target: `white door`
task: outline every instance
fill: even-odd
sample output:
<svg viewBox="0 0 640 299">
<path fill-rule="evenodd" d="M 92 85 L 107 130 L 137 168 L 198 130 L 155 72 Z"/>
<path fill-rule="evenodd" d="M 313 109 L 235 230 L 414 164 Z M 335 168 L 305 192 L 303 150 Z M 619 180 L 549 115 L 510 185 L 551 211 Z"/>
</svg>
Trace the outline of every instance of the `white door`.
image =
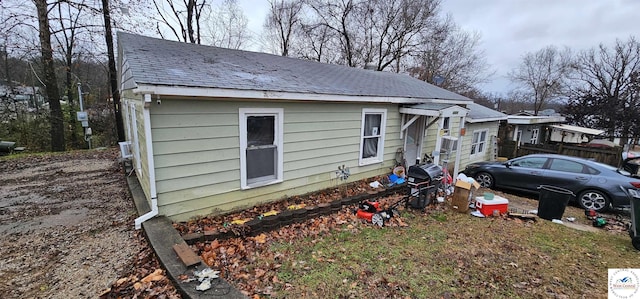
<svg viewBox="0 0 640 299">
<path fill-rule="evenodd" d="M 424 133 L 423 125 L 424 121 L 422 115 L 408 127 L 406 131 L 404 148 L 405 154 L 406 167 L 408 167 L 416 164 L 416 159 L 420 158 L 423 133 Z"/>
</svg>

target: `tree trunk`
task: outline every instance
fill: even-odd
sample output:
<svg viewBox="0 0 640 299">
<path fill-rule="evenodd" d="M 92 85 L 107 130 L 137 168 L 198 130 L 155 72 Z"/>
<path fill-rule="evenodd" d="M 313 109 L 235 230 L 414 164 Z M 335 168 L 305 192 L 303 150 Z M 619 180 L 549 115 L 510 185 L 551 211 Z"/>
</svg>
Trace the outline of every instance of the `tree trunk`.
<svg viewBox="0 0 640 299">
<path fill-rule="evenodd" d="M 35 0 L 37 11 L 39 26 L 39 37 L 41 45 L 41 58 L 43 66 L 43 72 L 45 88 L 50 111 L 50 125 L 51 147 L 51 151 L 65 151 L 65 139 L 64 132 L 63 115 L 60 102 L 60 98 L 54 66 L 52 45 L 51 44 L 51 36 L 47 11 L 47 0 Z"/>
<path fill-rule="evenodd" d="M 105 37 L 108 55 L 108 63 L 111 93 L 113 99 L 114 111 L 118 141 L 125 141 L 125 135 L 122 115 L 121 112 L 121 101 L 119 93 L 115 58 L 110 16 L 109 4 L 109 0 L 102 0 L 105 31 Z"/>
</svg>

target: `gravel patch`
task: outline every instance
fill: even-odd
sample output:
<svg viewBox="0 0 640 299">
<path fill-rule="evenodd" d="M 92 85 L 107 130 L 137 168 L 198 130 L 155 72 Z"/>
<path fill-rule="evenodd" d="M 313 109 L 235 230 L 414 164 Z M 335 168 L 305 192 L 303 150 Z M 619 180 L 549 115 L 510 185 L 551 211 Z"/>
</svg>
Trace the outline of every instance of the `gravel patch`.
<svg viewBox="0 0 640 299">
<path fill-rule="evenodd" d="M 2 298 L 95 298 L 121 276 L 131 270 L 136 255 L 143 249 L 137 240 L 133 225 L 136 212 L 128 191 L 123 171 L 117 161 L 118 153 L 116 149 L 85 151 L 61 154 L 42 155 L 0 160 L 0 223 L 0 257 L 0 292 Z"/>
</svg>

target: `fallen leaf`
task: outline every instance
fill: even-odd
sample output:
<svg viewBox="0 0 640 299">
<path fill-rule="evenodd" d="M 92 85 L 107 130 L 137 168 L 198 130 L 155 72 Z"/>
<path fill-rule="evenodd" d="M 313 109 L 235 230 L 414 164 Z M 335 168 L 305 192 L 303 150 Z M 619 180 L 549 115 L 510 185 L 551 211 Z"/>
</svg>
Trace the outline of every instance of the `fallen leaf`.
<svg viewBox="0 0 640 299">
<path fill-rule="evenodd" d="M 258 268 L 257 268 L 255 272 L 256 272 L 255 278 L 260 278 L 265 275 L 266 271 L 264 269 Z"/>
<path fill-rule="evenodd" d="M 154 272 L 148 275 L 141 280 L 141 281 L 145 283 L 162 280 L 162 279 L 166 277 L 162 274 L 164 270 L 160 269 L 156 269 Z"/>
<path fill-rule="evenodd" d="M 142 289 L 143 286 L 142 283 L 138 282 L 135 282 L 133 286 L 135 290 L 139 290 Z"/>
<path fill-rule="evenodd" d="M 257 243 L 262 244 L 266 243 L 266 236 L 264 233 L 259 235 L 255 237 L 254 238 L 254 239 Z"/>
</svg>

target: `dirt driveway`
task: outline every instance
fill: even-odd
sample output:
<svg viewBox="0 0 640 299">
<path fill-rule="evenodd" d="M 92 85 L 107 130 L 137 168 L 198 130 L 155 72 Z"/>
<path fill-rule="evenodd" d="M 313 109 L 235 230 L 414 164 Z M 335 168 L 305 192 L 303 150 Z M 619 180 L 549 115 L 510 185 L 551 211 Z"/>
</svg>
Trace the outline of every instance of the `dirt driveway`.
<svg viewBox="0 0 640 299">
<path fill-rule="evenodd" d="M 118 152 L 114 149 L 107 149 L 58 154 L 49 154 L 25 158 L 0 160 L 0 241 L 0 298 L 95 298 L 121 275 L 131 270 L 132 261 L 141 249 L 135 238 L 133 223 L 136 214 L 125 183 L 122 170 L 117 162 Z"/>
</svg>

